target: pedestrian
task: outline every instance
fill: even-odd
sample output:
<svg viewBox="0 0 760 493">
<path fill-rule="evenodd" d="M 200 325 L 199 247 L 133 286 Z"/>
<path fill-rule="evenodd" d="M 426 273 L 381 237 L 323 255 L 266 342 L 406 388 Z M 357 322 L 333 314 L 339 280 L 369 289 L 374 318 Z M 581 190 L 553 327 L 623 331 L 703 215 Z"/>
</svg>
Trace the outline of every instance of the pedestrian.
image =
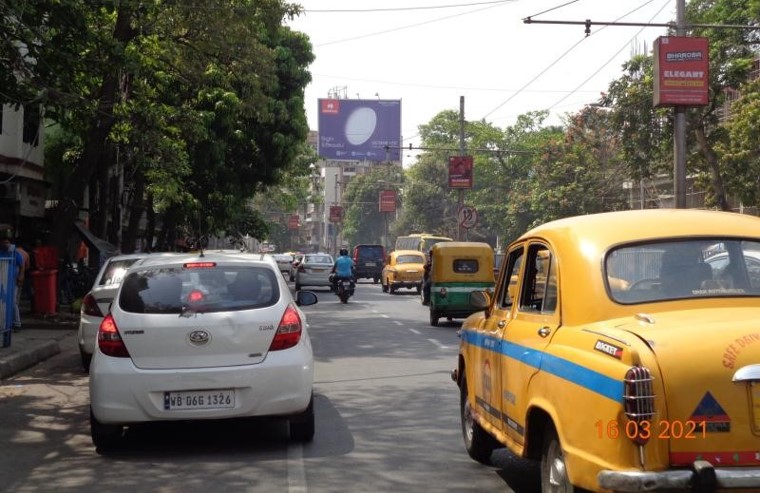
<svg viewBox="0 0 760 493">
<path fill-rule="evenodd" d="M 24 275 L 24 281 L 21 289 L 21 293 L 29 302 L 31 307 L 33 299 L 31 281 L 31 255 L 23 246 L 22 238 L 17 238 L 15 243 L 16 247 L 16 251 L 20 253 L 24 259 L 23 265 Z"/>
<path fill-rule="evenodd" d="M 13 302 L 14 305 L 13 310 L 14 315 L 13 324 L 13 330 L 17 331 L 21 329 L 21 321 L 19 307 L 19 299 L 22 285 L 23 285 L 25 276 L 24 265 L 24 258 L 21 253 L 16 250 L 15 245 L 11 243 L 10 235 L 4 234 L 0 238 L 0 258 L 15 258 L 16 273 L 15 277 L 16 287 Z"/>
</svg>

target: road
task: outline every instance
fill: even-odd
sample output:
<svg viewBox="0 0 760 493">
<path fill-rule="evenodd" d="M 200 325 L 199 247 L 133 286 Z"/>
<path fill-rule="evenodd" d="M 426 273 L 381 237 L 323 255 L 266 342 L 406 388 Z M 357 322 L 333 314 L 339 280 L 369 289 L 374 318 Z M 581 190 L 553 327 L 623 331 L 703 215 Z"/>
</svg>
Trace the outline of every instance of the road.
<svg viewBox="0 0 760 493">
<path fill-rule="evenodd" d="M 319 290 L 319 304 L 305 308 L 315 353 L 315 390 L 316 434 L 313 443 L 303 445 L 288 443 L 286 423 L 276 420 L 254 420 L 217 423 L 180 423 L 130 428 L 123 449 L 108 455 L 97 455 L 89 439 L 87 376 L 81 372 L 74 336 L 64 340 L 61 354 L 5 382 L 0 388 L 1 490 L 9 492 L 78 491 L 137 492 L 275 491 L 293 493 L 322 492 L 513 491 L 520 493 L 539 492 L 537 464 L 515 459 L 502 449 L 492 455 L 492 466 L 483 466 L 468 458 L 461 441 L 458 389 L 448 375 L 456 360 L 459 323 L 442 321 L 439 327 L 428 326 L 428 313 L 411 290 L 394 296 L 381 292 L 379 285 L 361 283 L 347 305 L 340 304 L 333 293 Z"/>
</svg>

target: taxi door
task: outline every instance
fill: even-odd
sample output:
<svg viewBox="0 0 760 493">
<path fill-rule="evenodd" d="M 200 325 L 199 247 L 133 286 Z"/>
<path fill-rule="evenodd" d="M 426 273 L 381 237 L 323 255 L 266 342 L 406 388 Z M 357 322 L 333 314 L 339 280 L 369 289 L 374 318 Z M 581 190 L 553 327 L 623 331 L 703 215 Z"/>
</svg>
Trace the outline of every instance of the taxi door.
<svg viewBox="0 0 760 493">
<path fill-rule="evenodd" d="M 503 356 L 502 351 L 502 341 L 503 333 L 512 315 L 513 302 L 518 279 L 518 273 L 522 262 L 524 247 L 518 244 L 509 251 L 505 260 L 506 266 L 504 273 L 497 281 L 492 310 L 482 327 L 480 336 L 483 343 L 476 346 L 480 353 L 475 360 L 482 366 L 475 373 L 481 375 L 481 381 L 475 383 L 479 386 L 475 389 L 476 403 L 482 410 L 488 422 L 498 430 L 503 430 L 502 402 L 501 387 L 500 361 Z"/>
<path fill-rule="evenodd" d="M 558 288 L 558 269 L 556 259 L 547 245 L 533 240 L 525 246 L 525 254 L 514 291 L 511 318 L 505 319 L 506 325 L 501 334 L 501 344 L 498 370 L 500 378 L 499 406 L 502 420 L 502 429 L 509 438 L 521 444 L 525 441 L 525 420 L 527 404 L 527 391 L 531 378 L 541 367 L 545 348 L 560 323 Z"/>
</svg>

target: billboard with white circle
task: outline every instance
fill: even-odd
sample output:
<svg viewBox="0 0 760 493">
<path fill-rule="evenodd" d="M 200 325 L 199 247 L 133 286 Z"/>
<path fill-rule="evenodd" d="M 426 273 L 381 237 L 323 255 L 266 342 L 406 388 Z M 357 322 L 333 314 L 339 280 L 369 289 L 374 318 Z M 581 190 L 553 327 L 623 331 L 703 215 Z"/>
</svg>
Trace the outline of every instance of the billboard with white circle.
<svg viewBox="0 0 760 493">
<path fill-rule="evenodd" d="M 324 99 L 319 99 L 319 141 L 318 150 L 319 156 L 326 159 L 345 160 L 364 160 L 380 162 L 387 161 L 400 162 L 401 130 L 401 100 Z"/>
</svg>

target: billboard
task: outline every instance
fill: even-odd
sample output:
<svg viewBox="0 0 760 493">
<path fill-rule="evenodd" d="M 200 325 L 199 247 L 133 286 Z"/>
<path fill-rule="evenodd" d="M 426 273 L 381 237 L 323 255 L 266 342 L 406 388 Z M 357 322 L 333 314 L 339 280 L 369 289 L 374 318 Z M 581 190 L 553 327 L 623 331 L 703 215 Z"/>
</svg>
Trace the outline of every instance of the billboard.
<svg viewBox="0 0 760 493">
<path fill-rule="evenodd" d="M 329 222 L 334 223 L 338 223 L 342 222 L 343 216 L 343 206 L 330 206 L 329 211 Z"/>
<path fill-rule="evenodd" d="M 654 43 L 654 106 L 704 106 L 708 104 L 709 60 L 709 47 L 707 38 L 701 37 L 689 37 L 661 36 Z"/>
<path fill-rule="evenodd" d="M 449 188 L 462 189 L 471 189 L 473 186 L 473 156 L 451 156 L 449 159 Z"/>
<path fill-rule="evenodd" d="M 300 228 L 299 227 L 299 216 L 294 214 L 295 215 L 290 215 L 288 221 L 288 229 L 292 229 L 291 230 Z"/>
<path fill-rule="evenodd" d="M 383 190 L 379 192 L 379 212 L 395 212 L 396 208 L 396 190 Z"/>
<path fill-rule="evenodd" d="M 323 99 L 319 99 L 318 125 L 319 135 L 318 155 L 324 159 L 347 160 L 390 161 L 400 161 L 401 131 L 401 100 Z"/>
</svg>

